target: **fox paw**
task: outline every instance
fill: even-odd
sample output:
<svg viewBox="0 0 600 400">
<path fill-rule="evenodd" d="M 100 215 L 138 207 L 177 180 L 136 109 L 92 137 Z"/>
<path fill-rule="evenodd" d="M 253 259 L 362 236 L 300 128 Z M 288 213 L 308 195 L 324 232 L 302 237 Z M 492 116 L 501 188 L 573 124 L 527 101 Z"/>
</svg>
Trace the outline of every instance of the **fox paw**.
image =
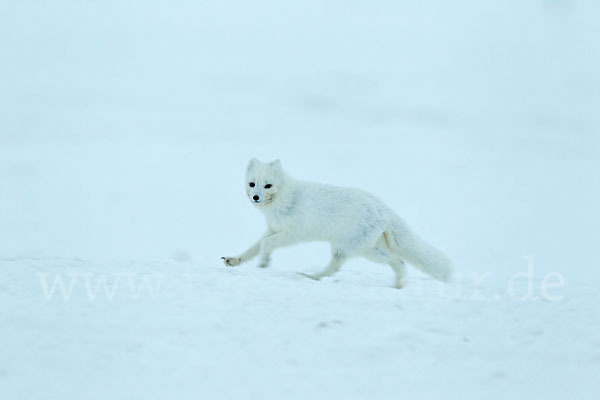
<svg viewBox="0 0 600 400">
<path fill-rule="evenodd" d="M 240 264 L 241 260 L 239 257 L 221 257 L 221 258 L 226 266 L 234 267 Z"/>
<path fill-rule="evenodd" d="M 310 279 L 318 281 L 319 280 L 323 277 L 322 276 L 315 274 L 310 274 L 301 272 L 297 273 L 302 276 L 306 277 Z"/>
<path fill-rule="evenodd" d="M 269 266 L 270 262 L 270 257 L 266 256 L 268 257 L 263 257 L 260 261 L 258 265 L 261 268 L 267 268 Z"/>
</svg>

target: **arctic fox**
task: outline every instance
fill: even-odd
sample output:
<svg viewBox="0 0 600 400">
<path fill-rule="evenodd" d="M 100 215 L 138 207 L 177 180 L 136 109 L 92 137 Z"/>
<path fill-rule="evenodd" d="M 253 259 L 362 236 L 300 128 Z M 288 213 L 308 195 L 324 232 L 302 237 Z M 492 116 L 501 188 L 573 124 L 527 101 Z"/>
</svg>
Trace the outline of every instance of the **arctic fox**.
<svg viewBox="0 0 600 400">
<path fill-rule="evenodd" d="M 372 261 L 387 264 L 395 271 L 395 288 L 402 288 L 405 283 L 405 260 L 425 273 L 441 281 L 448 282 L 451 277 L 451 263 L 445 255 L 414 234 L 403 220 L 381 201 L 372 195 L 361 190 L 295 180 L 283 171 L 279 159 L 265 164 L 254 158 L 248 164 L 245 183 L 248 198 L 266 217 L 267 230 L 261 238 L 247 250 L 237 257 L 222 257 L 225 265 L 233 267 L 260 255 L 259 266 L 264 268 L 269 264 L 271 252 L 277 248 L 308 241 L 325 241 L 331 244 L 332 257 L 328 266 L 322 271 L 314 275 L 302 274 L 316 280 L 334 274 L 348 258 L 362 256 Z"/>
</svg>

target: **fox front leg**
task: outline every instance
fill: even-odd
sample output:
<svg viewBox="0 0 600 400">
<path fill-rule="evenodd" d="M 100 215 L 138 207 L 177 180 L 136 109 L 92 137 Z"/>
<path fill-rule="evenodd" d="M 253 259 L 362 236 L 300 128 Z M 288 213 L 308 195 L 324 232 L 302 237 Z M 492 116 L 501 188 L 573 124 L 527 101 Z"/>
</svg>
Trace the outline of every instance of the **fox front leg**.
<svg viewBox="0 0 600 400">
<path fill-rule="evenodd" d="M 260 243 L 260 258 L 259 267 L 264 268 L 268 267 L 270 262 L 270 258 L 271 252 L 275 249 L 279 247 L 283 247 L 290 244 L 290 237 L 287 233 L 283 232 L 277 232 L 279 233 L 274 233 L 262 239 Z"/>
<path fill-rule="evenodd" d="M 263 239 L 269 236 L 271 233 L 268 231 L 255 243 L 243 253 L 236 257 L 221 257 L 221 258 L 226 266 L 234 267 L 254 258 L 259 253 Z"/>
</svg>

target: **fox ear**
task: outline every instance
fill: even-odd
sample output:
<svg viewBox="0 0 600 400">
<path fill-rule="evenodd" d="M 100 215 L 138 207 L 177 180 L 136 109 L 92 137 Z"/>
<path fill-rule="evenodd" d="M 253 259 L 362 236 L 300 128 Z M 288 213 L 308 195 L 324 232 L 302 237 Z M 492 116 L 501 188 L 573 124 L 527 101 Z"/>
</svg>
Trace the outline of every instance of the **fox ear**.
<svg viewBox="0 0 600 400">
<path fill-rule="evenodd" d="M 252 158 L 249 162 L 248 167 L 247 165 L 247 170 L 249 171 L 254 169 L 255 168 L 258 163 L 259 165 L 259 160 L 256 158 Z"/>
<path fill-rule="evenodd" d="M 277 170 L 281 170 L 281 161 L 278 159 L 277 159 L 269 164 L 269 166 L 273 169 Z"/>
</svg>

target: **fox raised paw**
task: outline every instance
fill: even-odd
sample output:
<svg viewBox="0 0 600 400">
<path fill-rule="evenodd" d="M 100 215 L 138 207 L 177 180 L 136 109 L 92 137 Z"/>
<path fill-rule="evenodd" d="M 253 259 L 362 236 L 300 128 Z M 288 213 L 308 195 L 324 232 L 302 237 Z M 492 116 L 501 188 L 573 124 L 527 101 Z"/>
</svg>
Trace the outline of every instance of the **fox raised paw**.
<svg viewBox="0 0 600 400">
<path fill-rule="evenodd" d="M 234 267 L 240 264 L 241 260 L 239 257 L 221 257 L 221 258 L 226 266 Z"/>
</svg>

